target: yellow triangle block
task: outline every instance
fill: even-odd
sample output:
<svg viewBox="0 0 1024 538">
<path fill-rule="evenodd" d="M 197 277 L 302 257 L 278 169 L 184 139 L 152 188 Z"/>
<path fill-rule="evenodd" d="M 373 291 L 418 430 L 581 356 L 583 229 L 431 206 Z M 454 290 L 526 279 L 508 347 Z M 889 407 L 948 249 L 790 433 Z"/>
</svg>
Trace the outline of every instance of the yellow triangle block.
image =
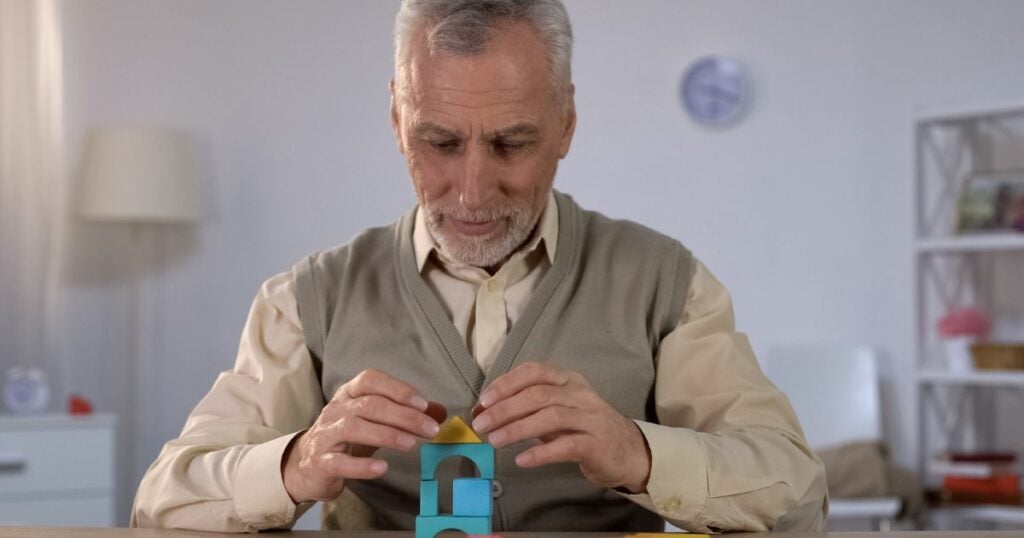
<svg viewBox="0 0 1024 538">
<path fill-rule="evenodd" d="M 482 441 L 472 429 L 460 417 L 455 416 L 443 424 L 438 434 L 433 438 L 431 442 L 437 444 L 459 444 L 482 443 Z"/>
</svg>

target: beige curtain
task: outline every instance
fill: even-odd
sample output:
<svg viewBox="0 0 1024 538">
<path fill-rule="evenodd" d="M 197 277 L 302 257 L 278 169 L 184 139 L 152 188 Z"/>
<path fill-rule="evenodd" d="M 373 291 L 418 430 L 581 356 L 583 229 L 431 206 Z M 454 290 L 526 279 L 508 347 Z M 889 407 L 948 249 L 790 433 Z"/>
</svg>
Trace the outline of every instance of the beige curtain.
<svg viewBox="0 0 1024 538">
<path fill-rule="evenodd" d="M 61 253 L 63 249 L 64 180 L 62 108 L 61 45 L 57 0 L 0 0 L 0 378 L 12 365 L 35 366 L 44 370 L 55 389 L 54 395 L 62 395 L 63 371 L 56 359 L 57 328 Z"/>
</svg>

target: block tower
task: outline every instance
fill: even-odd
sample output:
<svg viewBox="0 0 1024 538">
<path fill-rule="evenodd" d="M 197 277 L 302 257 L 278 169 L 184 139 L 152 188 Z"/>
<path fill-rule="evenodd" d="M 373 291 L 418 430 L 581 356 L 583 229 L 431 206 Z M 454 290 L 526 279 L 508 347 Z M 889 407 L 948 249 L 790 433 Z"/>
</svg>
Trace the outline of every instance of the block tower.
<svg viewBox="0 0 1024 538">
<path fill-rule="evenodd" d="M 492 504 L 491 489 L 494 478 L 494 447 L 484 443 L 462 419 L 456 416 L 447 422 L 435 438 L 429 443 L 422 444 L 420 451 L 421 463 L 420 514 L 416 519 L 415 538 L 435 538 L 436 534 L 445 530 L 459 530 L 469 535 L 489 535 L 491 531 Z M 436 468 L 443 460 L 455 456 L 463 456 L 474 462 L 481 475 L 477 478 L 458 478 L 453 480 L 453 514 L 439 514 L 438 483 L 434 478 Z"/>
</svg>

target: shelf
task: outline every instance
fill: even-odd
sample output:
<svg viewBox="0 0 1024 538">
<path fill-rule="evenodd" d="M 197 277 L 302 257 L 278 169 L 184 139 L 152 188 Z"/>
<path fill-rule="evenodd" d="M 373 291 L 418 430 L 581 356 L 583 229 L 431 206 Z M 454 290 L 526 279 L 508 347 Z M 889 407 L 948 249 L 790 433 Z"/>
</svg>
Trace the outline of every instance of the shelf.
<svg viewBox="0 0 1024 538">
<path fill-rule="evenodd" d="M 957 517 L 968 520 L 1017 525 L 1024 525 L 1024 507 L 1016 506 L 988 505 L 980 505 L 976 506 L 952 506 L 936 508 L 930 508 L 934 511 L 948 511 L 954 513 Z"/>
<path fill-rule="evenodd" d="M 1024 250 L 1024 233 L 1008 232 L 1000 233 L 977 234 L 918 240 L 915 247 L 919 253 L 964 252 L 1006 251 Z"/>
<path fill-rule="evenodd" d="M 42 430 L 80 428 L 88 429 L 114 427 L 117 422 L 117 416 L 103 413 L 77 416 L 68 414 L 36 414 L 16 415 L 0 414 L 0 429 L 7 430 Z"/>
<path fill-rule="evenodd" d="M 958 109 L 946 109 L 934 111 L 924 111 L 917 116 L 917 123 L 952 123 L 957 122 L 999 118 L 1018 115 L 1024 115 L 1024 102 L 1017 102 L 1013 103 L 999 103 L 987 105 L 965 107 Z"/>
<path fill-rule="evenodd" d="M 936 370 L 919 372 L 918 378 L 920 382 L 928 384 L 962 385 L 985 386 L 1024 387 L 1024 371 L 982 371 L 958 373 Z"/>
</svg>

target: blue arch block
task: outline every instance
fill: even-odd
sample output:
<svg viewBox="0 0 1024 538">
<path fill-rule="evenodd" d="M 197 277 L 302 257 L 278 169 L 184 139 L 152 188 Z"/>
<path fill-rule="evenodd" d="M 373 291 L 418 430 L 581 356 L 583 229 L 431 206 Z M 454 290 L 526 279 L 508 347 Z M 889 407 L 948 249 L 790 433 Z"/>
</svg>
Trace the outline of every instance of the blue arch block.
<svg viewBox="0 0 1024 538">
<path fill-rule="evenodd" d="M 439 532 L 447 530 L 458 530 L 470 535 L 491 535 L 491 517 L 428 516 L 420 516 L 416 518 L 415 538 L 434 538 Z"/>
<path fill-rule="evenodd" d="M 427 443 L 422 445 L 420 449 L 421 465 L 421 480 L 433 480 L 436 468 L 442 461 L 450 457 L 459 456 L 468 458 L 476 464 L 480 474 L 479 478 L 494 479 L 494 446 L 484 443 L 452 444 L 439 444 Z"/>
<path fill-rule="evenodd" d="M 487 479 L 473 478 L 462 478 L 453 480 L 453 516 L 484 516 L 488 517 L 492 515 L 492 481 Z"/>
</svg>

